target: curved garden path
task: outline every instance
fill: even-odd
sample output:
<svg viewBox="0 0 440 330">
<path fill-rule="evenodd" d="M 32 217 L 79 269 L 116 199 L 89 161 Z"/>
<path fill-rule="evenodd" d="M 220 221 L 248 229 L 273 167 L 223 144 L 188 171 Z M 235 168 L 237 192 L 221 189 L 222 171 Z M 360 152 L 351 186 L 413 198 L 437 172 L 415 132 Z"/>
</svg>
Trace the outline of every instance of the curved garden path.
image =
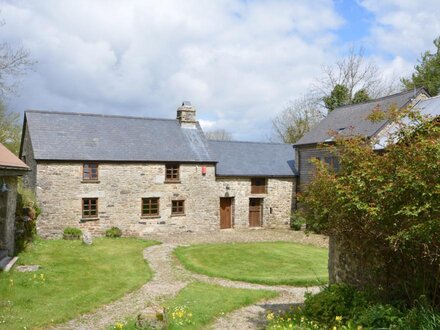
<svg viewBox="0 0 440 330">
<path fill-rule="evenodd" d="M 269 286 L 209 277 L 204 275 L 192 273 L 183 268 L 173 256 L 172 251 L 179 245 L 209 242 L 215 243 L 245 241 L 273 241 L 286 240 L 294 242 L 308 243 L 319 246 L 326 246 L 327 242 L 325 237 L 315 235 L 307 237 L 302 233 L 286 231 L 264 230 L 254 231 L 250 230 L 244 231 L 237 230 L 229 232 L 212 233 L 205 235 L 196 235 L 162 236 L 147 237 L 164 243 L 144 249 L 143 255 L 153 271 L 153 279 L 134 292 L 129 293 L 120 299 L 102 307 L 90 313 L 84 314 L 63 324 L 57 325 L 52 329 L 104 329 L 130 316 L 134 316 L 140 313 L 150 312 L 154 313 L 161 304 L 168 298 L 175 295 L 190 282 L 199 281 L 228 287 L 252 289 L 262 289 L 276 291 L 280 293 L 278 297 L 239 309 L 218 319 L 208 328 L 215 329 L 257 329 L 263 326 L 266 312 L 270 310 L 280 310 L 290 305 L 303 302 L 304 292 L 309 291 L 317 291 L 318 287 L 308 288 L 285 286 Z"/>
</svg>

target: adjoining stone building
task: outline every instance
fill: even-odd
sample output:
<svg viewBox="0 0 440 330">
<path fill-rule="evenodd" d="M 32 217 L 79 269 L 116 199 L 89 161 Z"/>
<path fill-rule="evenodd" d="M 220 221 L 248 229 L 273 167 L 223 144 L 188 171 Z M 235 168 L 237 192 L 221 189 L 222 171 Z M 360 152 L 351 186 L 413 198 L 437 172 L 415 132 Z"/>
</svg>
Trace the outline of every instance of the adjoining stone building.
<svg viewBox="0 0 440 330">
<path fill-rule="evenodd" d="M 30 169 L 23 162 L 4 146 L 0 143 L 0 268 L 2 265 L 2 260 L 10 256 L 14 255 L 15 229 L 17 190 L 17 183 L 18 177 L 23 175 Z"/>
<path fill-rule="evenodd" d="M 44 237 L 59 237 L 65 227 L 80 227 L 99 235 L 112 226 L 120 227 L 126 235 L 144 236 L 151 232 L 201 231 L 243 227 L 287 227 L 294 200 L 296 175 L 292 145 L 283 144 L 208 141 L 196 119 L 195 110 L 187 101 L 177 109 L 177 120 L 56 112 L 26 111 L 20 155 L 32 170 L 24 179 L 24 184 L 35 191 L 42 210 L 37 225 L 38 233 Z"/>
</svg>

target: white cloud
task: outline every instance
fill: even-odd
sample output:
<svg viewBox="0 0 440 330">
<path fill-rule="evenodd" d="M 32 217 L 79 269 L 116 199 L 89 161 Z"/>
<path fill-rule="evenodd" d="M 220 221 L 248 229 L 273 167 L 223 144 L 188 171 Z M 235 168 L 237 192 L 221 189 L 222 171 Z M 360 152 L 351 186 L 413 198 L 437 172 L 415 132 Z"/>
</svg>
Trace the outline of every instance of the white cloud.
<svg viewBox="0 0 440 330">
<path fill-rule="evenodd" d="M 231 0 L 213 1 L 182 1 L 178 0 L 154 1 L 131 0 L 127 1 L 46 0 L 47 1 L 0 1 L 6 25 L 0 30 L 0 34 L 13 43 L 20 42 L 29 49 L 38 62 L 33 73 L 26 77 L 20 97 L 14 103 L 19 108 L 43 108 L 70 111 L 83 111 L 173 118 L 181 100 L 191 100 L 198 110 L 198 117 L 206 123 L 215 122 L 217 127 L 227 129 L 238 137 L 246 139 L 265 139 L 270 128 L 270 118 L 282 109 L 286 101 L 302 94 L 325 63 L 331 61 L 333 53 L 334 30 L 343 23 L 330 0 L 320 0 L 311 2 L 282 0 L 276 1 L 235 1 Z"/>
<path fill-rule="evenodd" d="M 440 35 L 440 4 L 438 0 L 427 0 L 423 1 L 405 0 L 360 0 L 360 4 L 374 15 L 374 20 L 371 32 L 370 39 L 372 43 L 376 48 L 393 56 L 399 56 L 405 60 L 414 63 L 421 53 L 433 47 L 432 40 Z"/>
</svg>

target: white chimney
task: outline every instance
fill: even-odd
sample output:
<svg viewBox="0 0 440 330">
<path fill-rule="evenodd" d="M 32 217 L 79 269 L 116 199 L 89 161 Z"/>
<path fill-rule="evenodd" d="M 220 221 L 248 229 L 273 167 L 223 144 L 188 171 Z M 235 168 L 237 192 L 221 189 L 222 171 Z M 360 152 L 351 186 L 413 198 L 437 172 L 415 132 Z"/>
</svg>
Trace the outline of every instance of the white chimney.
<svg viewBox="0 0 440 330">
<path fill-rule="evenodd" d="M 196 111 L 189 101 L 183 101 L 181 106 L 177 108 L 177 118 L 179 121 L 181 127 L 184 128 L 191 128 L 195 129 L 197 121 L 196 120 Z"/>
</svg>

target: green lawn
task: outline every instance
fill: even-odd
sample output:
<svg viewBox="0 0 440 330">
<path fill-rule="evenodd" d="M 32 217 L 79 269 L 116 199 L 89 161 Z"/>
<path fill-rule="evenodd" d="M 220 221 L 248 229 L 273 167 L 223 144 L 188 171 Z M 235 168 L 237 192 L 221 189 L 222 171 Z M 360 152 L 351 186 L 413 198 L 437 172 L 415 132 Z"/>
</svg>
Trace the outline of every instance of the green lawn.
<svg viewBox="0 0 440 330">
<path fill-rule="evenodd" d="M 218 317 L 222 316 L 238 308 L 252 304 L 260 300 L 276 297 L 278 293 L 271 291 L 229 288 L 208 284 L 196 282 L 190 284 L 179 292 L 175 298 L 171 299 L 165 303 L 167 311 L 168 326 L 167 329 L 199 329 L 212 322 Z M 136 329 L 134 320 L 129 320 L 123 327 L 119 327 L 119 329 L 130 330 Z M 116 326 L 110 329 L 118 329 L 118 327 Z"/>
<path fill-rule="evenodd" d="M 43 267 L 35 273 L 21 273 L 14 271 L 7 273 L 0 273 L 0 329 L 17 329 L 41 327 L 66 321 L 82 313 L 90 311 L 99 306 L 110 302 L 139 287 L 152 278 L 152 272 L 142 256 L 142 250 L 146 247 L 156 244 L 156 242 L 129 238 L 109 239 L 95 239 L 92 246 L 84 246 L 81 241 L 49 240 L 38 240 L 25 252 L 20 255 L 19 264 L 37 264 Z"/>
<path fill-rule="evenodd" d="M 328 261 L 328 249 L 286 242 L 260 242 L 258 243 L 212 244 L 195 245 L 187 247 L 178 247 L 174 253 L 184 266 L 192 271 L 210 276 L 261 284 L 278 285 L 282 284 L 300 286 L 322 285 L 328 281 L 327 265 Z"/>
</svg>

